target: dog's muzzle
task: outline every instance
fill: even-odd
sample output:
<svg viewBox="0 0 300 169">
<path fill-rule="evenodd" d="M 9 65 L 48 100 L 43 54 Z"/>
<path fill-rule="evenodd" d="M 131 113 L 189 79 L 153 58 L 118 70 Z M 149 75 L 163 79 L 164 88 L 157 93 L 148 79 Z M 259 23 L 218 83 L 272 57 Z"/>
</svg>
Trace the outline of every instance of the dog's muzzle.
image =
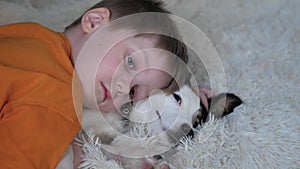
<svg viewBox="0 0 300 169">
<path fill-rule="evenodd" d="M 186 136 L 192 138 L 194 137 L 194 130 L 192 130 L 196 128 L 200 125 L 202 125 L 202 123 L 206 122 L 208 114 L 208 111 L 204 108 L 200 108 L 195 114 L 195 116 L 193 118 L 193 128 L 190 129 L 189 132 L 187 132 Z"/>
</svg>

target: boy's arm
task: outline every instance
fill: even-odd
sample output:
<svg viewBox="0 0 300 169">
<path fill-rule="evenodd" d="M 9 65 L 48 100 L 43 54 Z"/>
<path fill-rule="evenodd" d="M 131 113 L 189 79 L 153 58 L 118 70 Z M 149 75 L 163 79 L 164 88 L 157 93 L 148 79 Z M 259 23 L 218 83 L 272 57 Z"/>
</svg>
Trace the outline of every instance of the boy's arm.
<svg viewBox="0 0 300 169">
<path fill-rule="evenodd" d="M 76 169 L 79 165 L 81 162 L 81 158 L 83 154 L 82 147 L 79 145 L 75 143 L 75 139 L 72 143 L 73 155 L 73 165 L 74 167 L 72 168 Z"/>
<path fill-rule="evenodd" d="M 16 23 L 0 26 L 0 35 L 11 36 L 20 36 L 25 37 L 27 36 L 31 37 L 35 34 L 42 29 L 48 29 L 39 24 L 31 22 L 19 22 L 21 23 Z"/>
<path fill-rule="evenodd" d="M 60 160 L 67 148 L 70 144 L 77 133 L 81 128 L 80 124 L 75 117 L 68 114 L 74 114 L 66 110 L 62 110 L 62 106 L 57 105 L 48 97 L 41 98 L 33 94 L 36 93 L 47 92 L 51 89 L 51 81 L 44 75 L 40 76 L 36 73 L 28 75 L 25 71 L 15 69 L 14 67 L 6 66 L 0 64 L 0 86 L 1 90 L 0 95 L 0 162 L 0 168 L 34 168 L 45 169 L 54 168 Z M 46 87 L 42 85 L 46 84 L 50 86 Z M 24 79 L 19 79 L 20 75 Z M 56 99 L 60 95 L 55 95 Z M 60 90 L 62 94 L 64 90 Z M 19 89 L 23 86 L 22 90 Z"/>
<path fill-rule="evenodd" d="M 55 168 L 69 145 L 72 139 L 76 134 L 77 130 L 71 122 L 65 119 L 61 119 L 56 112 L 42 105 L 33 105 L 20 105 L 12 110 L 6 115 L 0 118 L 0 158 L 0 165 L 4 168 L 35 168 L 44 169 Z"/>
</svg>

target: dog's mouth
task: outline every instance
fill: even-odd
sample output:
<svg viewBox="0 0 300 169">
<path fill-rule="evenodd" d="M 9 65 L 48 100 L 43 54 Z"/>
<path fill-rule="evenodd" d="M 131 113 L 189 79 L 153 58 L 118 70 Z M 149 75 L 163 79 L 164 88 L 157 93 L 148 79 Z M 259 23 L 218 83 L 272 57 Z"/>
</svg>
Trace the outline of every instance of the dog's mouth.
<svg viewBox="0 0 300 169">
<path fill-rule="evenodd" d="M 176 125 L 166 130 L 165 130 L 170 142 L 175 144 L 177 143 L 184 137 L 194 138 L 195 133 L 194 132 L 197 127 L 206 121 L 208 114 L 206 110 L 200 109 L 193 114 L 196 114 L 192 117 L 193 121 L 192 125 L 187 123 L 183 123 L 179 125 Z"/>
<path fill-rule="evenodd" d="M 186 135 L 188 137 L 193 138 L 194 136 L 194 129 L 198 127 L 198 126 L 203 124 L 207 119 L 208 115 L 208 110 L 206 110 L 206 109 L 202 104 L 201 102 L 201 108 L 199 109 L 198 110 L 195 114 L 195 116 L 193 118 L 193 125 L 191 129 Z"/>
</svg>

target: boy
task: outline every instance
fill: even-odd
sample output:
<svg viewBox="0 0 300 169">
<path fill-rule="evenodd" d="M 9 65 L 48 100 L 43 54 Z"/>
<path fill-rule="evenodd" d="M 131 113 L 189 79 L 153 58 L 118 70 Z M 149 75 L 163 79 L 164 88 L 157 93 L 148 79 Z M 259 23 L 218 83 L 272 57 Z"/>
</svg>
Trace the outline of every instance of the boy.
<svg viewBox="0 0 300 169">
<path fill-rule="evenodd" d="M 153 89 L 162 89 L 171 92 L 178 88 L 176 83 L 180 79 L 178 73 L 173 73 L 172 67 L 179 66 L 179 70 L 184 70 L 179 60 L 170 59 L 164 50 L 174 54 L 186 63 L 187 59 L 186 47 L 176 39 L 151 33 L 129 36 L 128 32 L 122 34 L 123 30 L 131 30 L 130 25 L 124 29 L 115 29 L 102 33 L 100 38 L 96 32 L 112 21 L 126 15 L 142 12 L 156 12 L 169 13 L 161 7 L 161 2 L 146 0 L 104 0 L 85 13 L 80 20 L 71 25 L 63 34 L 54 32 L 35 23 L 23 23 L 4 26 L 0 28 L 0 79 L 1 83 L 0 104 L 0 131 L 1 135 L 0 144 L 0 165 L 4 168 L 54 168 L 60 160 L 64 152 L 74 137 L 81 128 L 79 117 L 83 106 L 93 109 L 99 109 L 104 112 L 109 112 L 132 100 L 138 100 L 148 96 Z M 155 30 L 161 29 L 173 33 L 177 37 L 176 28 L 168 17 L 163 17 L 163 25 L 159 22 L 153 25 L 146 25 Z M 113 36 L 121 34 L 123 39 L 114 39 L 119 42 L 101 55 L 97 56 L 99 46 L 105 46 L 105 42 L 110 39 L 102 38 L 109 35 Z M 98 38 L 101 44 L 87 49 L 88 40 Z M 98 58 L 97 69 L 89 67 L 94 64 L 93 56 Z M 82 87 L 77 84 L 77 74 Z M 76 72 L 73 79 L 74 66 Z M 157 48 L 162 50 L 147 50 Z"/>
</svg>

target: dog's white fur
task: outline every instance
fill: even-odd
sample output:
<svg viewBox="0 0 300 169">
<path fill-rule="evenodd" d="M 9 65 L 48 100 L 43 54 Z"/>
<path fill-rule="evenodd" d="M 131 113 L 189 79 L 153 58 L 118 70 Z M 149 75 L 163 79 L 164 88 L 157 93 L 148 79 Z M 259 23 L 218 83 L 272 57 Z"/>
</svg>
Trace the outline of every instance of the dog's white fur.
<svg viewBox="0 0 300 169">
<path fill-rule="evenodd" d="M 168 95 L 162 92 L 150 96 L 146 99 L 136 102 L 129 112 L 125 110 L 128 119 L 130 120 L 124 122 L 123 111 L 118 111 L 107 113 L 101 113 L 97 111 L 85 109 L 83 113 L 82 120 L 83 130 L 87 131 L 92 129 L 100 139 L 107 143 L 111 142 L 116 136 L 124 134 L 129 131 L 132 126 L 137 123 L 141 123 L 145 124 L 145 130 L 147 133 L 148 137 L 159 137 L 159 140 L 165 144 L 173 145 L 192 128 L 193 119 L 200 107 L 200 98 L 193 92 L 191 88 L 187 86 L 184 86 L 178 91 L 174 93 L 182 99 L 180 101 L 176 100 L 172 94 Z M 109 151 L 119 155 L 135 157 L 140 156 L 146 156 L 139 151 L 133 151 L 128 148 L 120 149 L 120 147 L 115 148 L 112 146 L 106 146 Z M 72 168 L 73 164 L 72 160 L 73 156 L 71 149 L 70 146 L 64 157 L 56 169 L 63 168 Z M 147 155 L 152 154 L 153 156 L 157 152 L 147 152 Z"/>
<path fill-rule="evenodd" d="M 158 135 L 167 130 L 174 132 L 180 132 L 182 124 L 187 124 L 191 129 L 193 122 L 193 118 L 199 109 L 200 107 L 200 100 L 198 96 L 193 92 L 191 88 L 187 86 L 183 86 L 179 91 L 175 92 L 180 98 L 180 103 L 175 99 L 173 95 L 167 95 L 163 93 L 152 95 L 147 99 L 139 102 L 134 106 L 134 108 L 130 114 L 130 120 L 135 122 L 139 122 L 146 123 L 146 128 L 150 136 Z"/>
</svg>

